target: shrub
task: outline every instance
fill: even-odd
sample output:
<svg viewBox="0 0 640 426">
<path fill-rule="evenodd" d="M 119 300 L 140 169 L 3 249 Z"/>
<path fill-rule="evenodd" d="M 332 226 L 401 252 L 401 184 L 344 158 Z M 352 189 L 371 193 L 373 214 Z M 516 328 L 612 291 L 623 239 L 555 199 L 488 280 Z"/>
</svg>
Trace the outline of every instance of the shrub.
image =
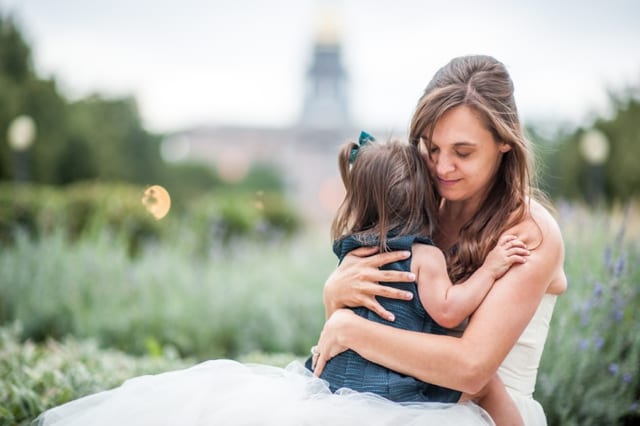
<svg viewBox="0 0 640 426">
<path fill-rule="evenodd" d="M 560 218 L 566 245 L 566 269 L 569 281 L 568 292 L 558 299 L 540 369 L 536 398 L 543 404 L 550 425 L 595 425 L 636 424 L 640 419 L 640 409 L 638 403 L 640 396 L 640 318 L 637 314 L 640 304 L 640 250 L 637 237 L 630 235 L 630 209 L 623 215 L 594 214 L 574 206 L 563 205 Z"/>
<path fill-rule="evenodd" d="M 128 184 L 105 184 L 97 182 L 80 182 L 61 188 L 24 184 L 12 185 L 0 184 L 0 244 L 10 244 L 15 241 L 17 232 L 24 232 L 32 238 L 41 238 L 54 232 L 64 231 L 72 242 L 105 230 L 126 241 L 128 254 L 137 256 L 145 245 L 159 241 L 175 241 L 181 238 L 189 227 L 196 237 L 192 248 L 199 254 L 208 254 L 212 245 L 226 244 L 237 239 L 265 240 L 283 237 L 290 237 L 302 228 L 302 220 L 282 194 L 261 191 L 239 192 L 230 189 L 198 197 L 183 204 L 173 204 L 169 214 L 159 222 L 146 211 L 142 203 L 144 188 Z"/>
<path fill-rule="evenodd" d="M 171 348 L 161 348 L 159 353 L 135 357 L 110 349 L 100 349 L 94 340 L 79 341 L 68 337 L 63 343 L 47 339 L 45 344 L 35 344 L 29 341 L 21 342 L 18 337 L 22 334 L 19 324 L 15 323 L 11 326 L 0 327 L 0 374 L 2 381 L 0 388 L 0 424 L 26 425 L 39 414 L 50 407 L 56 406 L 85 395 L 117 386 L 130 377 L 146 374 L 152 374 L 188 366 L 193 362 L 187 359 L 179 359 Z"/>
</svg>

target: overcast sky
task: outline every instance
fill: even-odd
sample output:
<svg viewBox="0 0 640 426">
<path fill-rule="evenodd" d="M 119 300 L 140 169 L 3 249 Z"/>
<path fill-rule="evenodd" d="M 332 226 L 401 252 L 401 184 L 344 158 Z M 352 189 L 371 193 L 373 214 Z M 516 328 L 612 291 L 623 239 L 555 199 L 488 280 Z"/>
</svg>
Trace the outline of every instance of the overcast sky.
<svg viewBox="0 0 640 426">
<path fill-rule="evenodd" d="M 55 76 L 65 96 L 76 98 L 96 91 L 109 96 L 131 94 L 137 98 L 145 125 L 152 131 L 168 131 L 204 124 L 235 124 L 285 126 L 295 121 L 301 106 L 304 83 L 319 11 L 328 5 L 339 12 L 346 65 L 350 80 L 351 108 L 355 122 L 362 126 L 405 131 L 417 98 L 435 71 L 452 57 L 473 52 L 494 55 L 508 66 L 516 87 L 516 99 L 525 120 L 532 122 L 552 121 L 576 124 L 587 123 L 595 113 L 606 112 L 608 90 L 640 85 L 640 0 L 564 0 L 510 1 L 344 0 L 340 1 L 296 0 L 0 0 L 0 10 L 14 14 L 32 47 L 37 72 L 44 77 Z"/>
</svg>

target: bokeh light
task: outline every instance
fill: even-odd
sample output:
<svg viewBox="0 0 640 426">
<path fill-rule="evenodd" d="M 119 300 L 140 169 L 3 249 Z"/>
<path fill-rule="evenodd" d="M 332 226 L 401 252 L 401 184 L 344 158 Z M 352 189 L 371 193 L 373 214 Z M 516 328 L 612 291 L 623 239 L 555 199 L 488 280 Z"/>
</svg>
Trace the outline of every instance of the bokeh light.
<svg viewBox="0 0 640 426">
<path fill-rule="evenodd" d="M 594 165 L 599 165 L 604 163 L 607 159 L 609 155 L 610 146 L 607 136 L 601 131 L 595 128 L 587 131 L 582 137 L 580 141 L 580 149 L 581 153 L 588 163 Z"/>
<path fill-rule="evenodd" d="M 320 203 L 324 210 L 332 214 L 336 212 L 345 195 L 344 185 L 339 177 L 331 177 L 324 180 L 321 184 L 318 196 Z"/>
<path fill-rule="evenodd" d="M 246 153 L 235 150 L 227 150 L 219 155 L 216 162 L 217 170 L 221 179 L 228 183 L 237 183 L 242 181 L 248 174 L 250 167 L 250 161 Z"/>
<path fill-rule="evenodd" d="M 153 185 L 146 189 L 142 199 L 142 203 L 149 213 L 158 220 L 164 218 L 169 212 L 171 205 L 170 195 L 166 189 L 159 185 Z"/>
<path fill-rule="evenodd" d="M 24 115 L 20 115 L 11 121 L 8 127 L 7 136 L 9 146 L 16 151 L 25 151 L 31 146 L 35 139 L 36 135 L 36 126 L 34 121 L 30 116 Z"/>
</svg>

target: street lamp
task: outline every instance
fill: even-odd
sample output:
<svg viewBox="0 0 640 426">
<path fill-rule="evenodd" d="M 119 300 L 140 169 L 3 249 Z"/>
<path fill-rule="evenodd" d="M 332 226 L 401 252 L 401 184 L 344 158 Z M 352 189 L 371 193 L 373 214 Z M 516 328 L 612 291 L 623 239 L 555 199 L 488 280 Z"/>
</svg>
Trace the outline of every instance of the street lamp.
<svg viewBox="0 0 640 426">
<path fill-rule="evenodd" d="M 29 177 L 28 150 L 35 140 L 36 136 L 36 125 L 33 119 L 27 115 L 20 115 L 12 120 L 8 127 L 7 134 L 7 138 L 10 148 L 14 151 L 15 177 L 16 181 L 26 181 Z"/>
<path fill-rule="evenodd" d="M 586 190 L 587 199 L 591 204 L 595 204 L 603 193 L 604 189 L 603 167 L 609 155 L 610 145 L 608 138 L 603 132 L 595 128 L 586 131 L 580 139 L 580 151 L 588 166 L 588 170 Z"/>
</svg>

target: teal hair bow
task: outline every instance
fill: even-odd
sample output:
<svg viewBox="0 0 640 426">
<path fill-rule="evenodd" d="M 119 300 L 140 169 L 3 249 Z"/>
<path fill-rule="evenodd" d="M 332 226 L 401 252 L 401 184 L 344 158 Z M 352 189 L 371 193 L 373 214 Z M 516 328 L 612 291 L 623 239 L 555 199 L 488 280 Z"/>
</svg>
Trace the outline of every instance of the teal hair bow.
<svg viewBox="0 0 640 426">
<path fill-rule="evenodd" d="M 375 138 L 371 135 L 364 131 L 361 131 L 358 142 L 358 145 L 354 146 L 351 150 L 349 158 L 349 164 L 353 164 L 357 156 L 360 147 L 364 146 L 371 142 L 375 141 Z"/>
</svg>

